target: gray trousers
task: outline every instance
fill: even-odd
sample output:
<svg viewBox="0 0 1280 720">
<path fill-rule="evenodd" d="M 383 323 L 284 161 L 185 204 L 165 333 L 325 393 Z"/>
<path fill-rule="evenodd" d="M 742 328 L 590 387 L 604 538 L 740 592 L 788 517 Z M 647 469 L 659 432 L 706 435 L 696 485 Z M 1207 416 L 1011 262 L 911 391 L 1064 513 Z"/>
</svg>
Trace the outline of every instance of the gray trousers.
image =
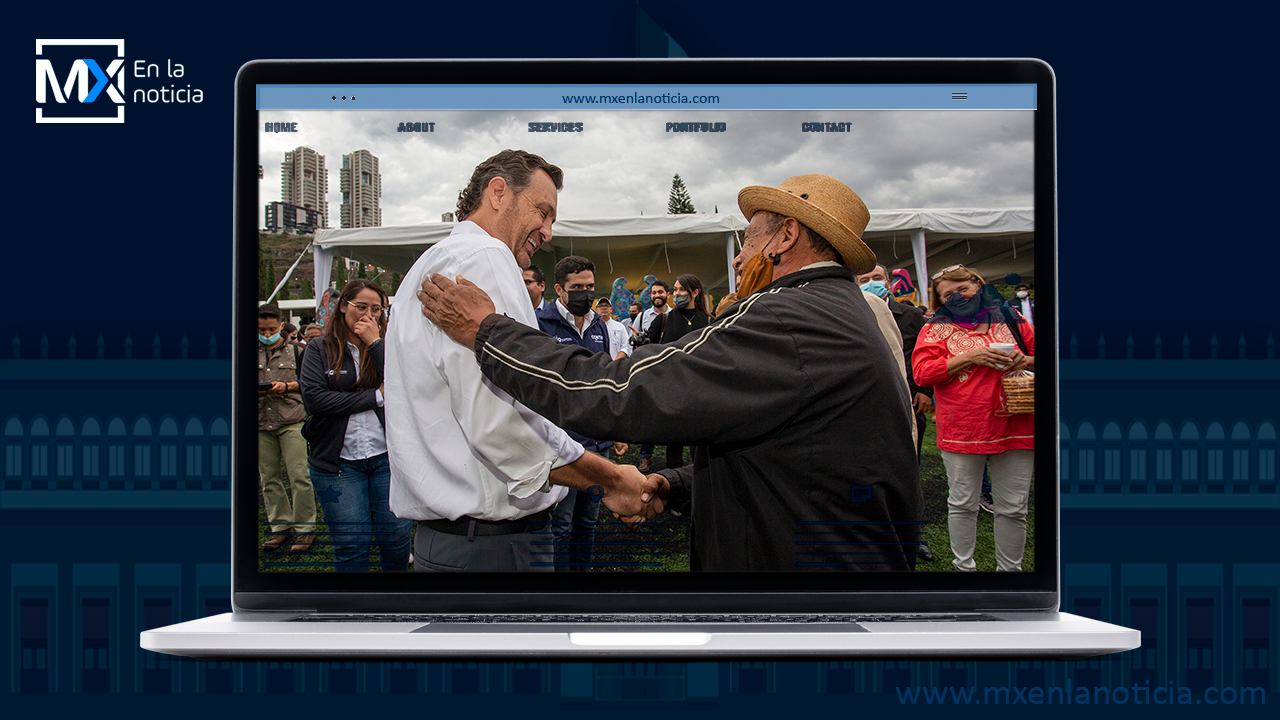
<svg viewBox="0 0 1280 720">
<path fill-rule="evenodd" d="M 486 536 L 477 535 L 472 537 L 437 532 L 419 521 L 414 539 L 414 570 L 420 572 L 457 572 L 470 571 L 493 572 L 530 571 L 554 571 L 554 539 L 549 531 Z"/>
<path fill-rule="evenodd" d="M 976 562 L 974 558 L 980 497 L 984 467 L 989 461 L 994 511 L 993 524 L 997 569 L 1004 572 L 1021 571 L 1026 540 L 1029 494 L 1034 466 L 1034 450 L 1010 450 L 994 455 L 964 454 L 940 451 L 949 482 L 948 521 L 951 546 L 954 555 L 953 566 L 960 571 L 976 571 Z"/>
</svg>

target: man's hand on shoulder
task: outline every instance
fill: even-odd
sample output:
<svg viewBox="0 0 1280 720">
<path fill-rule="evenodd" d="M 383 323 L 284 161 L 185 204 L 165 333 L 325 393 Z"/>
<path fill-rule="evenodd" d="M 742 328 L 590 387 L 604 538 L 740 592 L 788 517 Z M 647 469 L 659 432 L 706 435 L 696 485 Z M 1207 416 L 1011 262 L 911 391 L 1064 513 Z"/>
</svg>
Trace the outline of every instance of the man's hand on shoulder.
<svg viewBox="0 0 1280 720">
<path fill-rule="evenodd" d="M 424 281 L 417 295 L 421 303 L 423 315 L 448 335 L 451 339 L 469 349 L 473 347 L 481 322 L 496 309 L 491 299 L 486 292 L 459 274 L 456 283 L 439 274 L 434 274 Z"/>
</svg>

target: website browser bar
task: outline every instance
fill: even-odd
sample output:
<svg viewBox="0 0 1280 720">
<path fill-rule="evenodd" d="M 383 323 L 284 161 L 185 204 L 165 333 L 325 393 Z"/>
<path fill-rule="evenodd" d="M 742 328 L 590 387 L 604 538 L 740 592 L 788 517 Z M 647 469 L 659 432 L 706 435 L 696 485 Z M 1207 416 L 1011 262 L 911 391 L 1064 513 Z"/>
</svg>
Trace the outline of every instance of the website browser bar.
<svg viewBox="0 0 1280 720">
<path fill-rule="evenodd" d="M 799 109 L 852 110 L 1035 110 L 1037 101 L 1035 84 L 933 85 L 489 85 L 259 85 L 256 102 L 258 110 L 414 110 L 423 109 L 518 110 L 558 110 L 568 108 L 635 109 L 795 110 Z"/>
</svg>

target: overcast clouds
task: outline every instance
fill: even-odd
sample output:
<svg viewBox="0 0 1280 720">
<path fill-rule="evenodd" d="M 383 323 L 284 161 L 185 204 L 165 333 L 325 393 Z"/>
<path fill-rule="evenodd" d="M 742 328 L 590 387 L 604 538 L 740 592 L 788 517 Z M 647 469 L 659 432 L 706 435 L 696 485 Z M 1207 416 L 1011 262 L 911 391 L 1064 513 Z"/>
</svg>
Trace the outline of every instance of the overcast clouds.
<svg viewBox="0 0 1280 720">
<path fill-rule="evenodd" d="M 261 113 L 263 121 L 298 122 L 298 133 L 264 134 L 260 137 L 261 205 L 280 199 L 280 168 L 285 152 L 305 144 L 326 157 L 330 227 L 338 227 L 341 197 L 339 177 L 343 154 L 365 148 L 380 159 L 383 224 L 389 226 L 439 221 L 442 212 L 453 211 L 458 193 L 478 163 L 505 147 L 538 153 L 565 170 L 565 187 L 559 199 L 559 216 L 577 218 L 664 214 L 673 174 L 680 173 L 699 212 L 735 211 L 737 190 L 752 184 L 774 185 L 795 174 L 824 173 L 842 179 L 873 209 L 1031 206 L 1033 202 L 1032 111 L 826 111 L 678 112 L 660 111 L 342 112 L 321 111 Z M 666 133 L 665 123 L 674 122 L 727 122 L 726 133 Z M 529 133 L 528 122 L 570 121 L 583 123 L 583 133 Z M 801 121 L 851 122 L 851 133 L 800 133 Z M 399 122 L 435 121 L 435 133 L 397 133 Z"/>
</svg>

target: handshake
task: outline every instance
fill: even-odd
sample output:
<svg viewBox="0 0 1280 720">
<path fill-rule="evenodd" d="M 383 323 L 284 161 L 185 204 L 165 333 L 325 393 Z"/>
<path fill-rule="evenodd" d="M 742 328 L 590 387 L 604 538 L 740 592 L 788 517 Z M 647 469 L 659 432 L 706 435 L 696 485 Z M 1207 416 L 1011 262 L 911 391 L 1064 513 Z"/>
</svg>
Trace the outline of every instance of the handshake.
<svg viewBox="0 0 1280 720">
<path fill-rule="evenodd" d="M 671 488 L 665 477 L 659 474 L 644 475 L 633 465 L 616 465 L 601 456 L 588 452 L 575 461 L 551 471 L 550 479 L 553 484 L 566 486 L 590 493 L 623 522 L 629 525 L 639 523 L 663 512 Z"/>
<path fill-rule="evenodd" d="M 618 476 L 615 480 L 613 493 L 605 491 L 600 501 L 622 522 L 628 525 L 638 524 L 663 512 L 670 493 L 670 486 L 666 478 L 659 474 L 644 475 L 634 465 L 617 466 Z"/>
</svg>

